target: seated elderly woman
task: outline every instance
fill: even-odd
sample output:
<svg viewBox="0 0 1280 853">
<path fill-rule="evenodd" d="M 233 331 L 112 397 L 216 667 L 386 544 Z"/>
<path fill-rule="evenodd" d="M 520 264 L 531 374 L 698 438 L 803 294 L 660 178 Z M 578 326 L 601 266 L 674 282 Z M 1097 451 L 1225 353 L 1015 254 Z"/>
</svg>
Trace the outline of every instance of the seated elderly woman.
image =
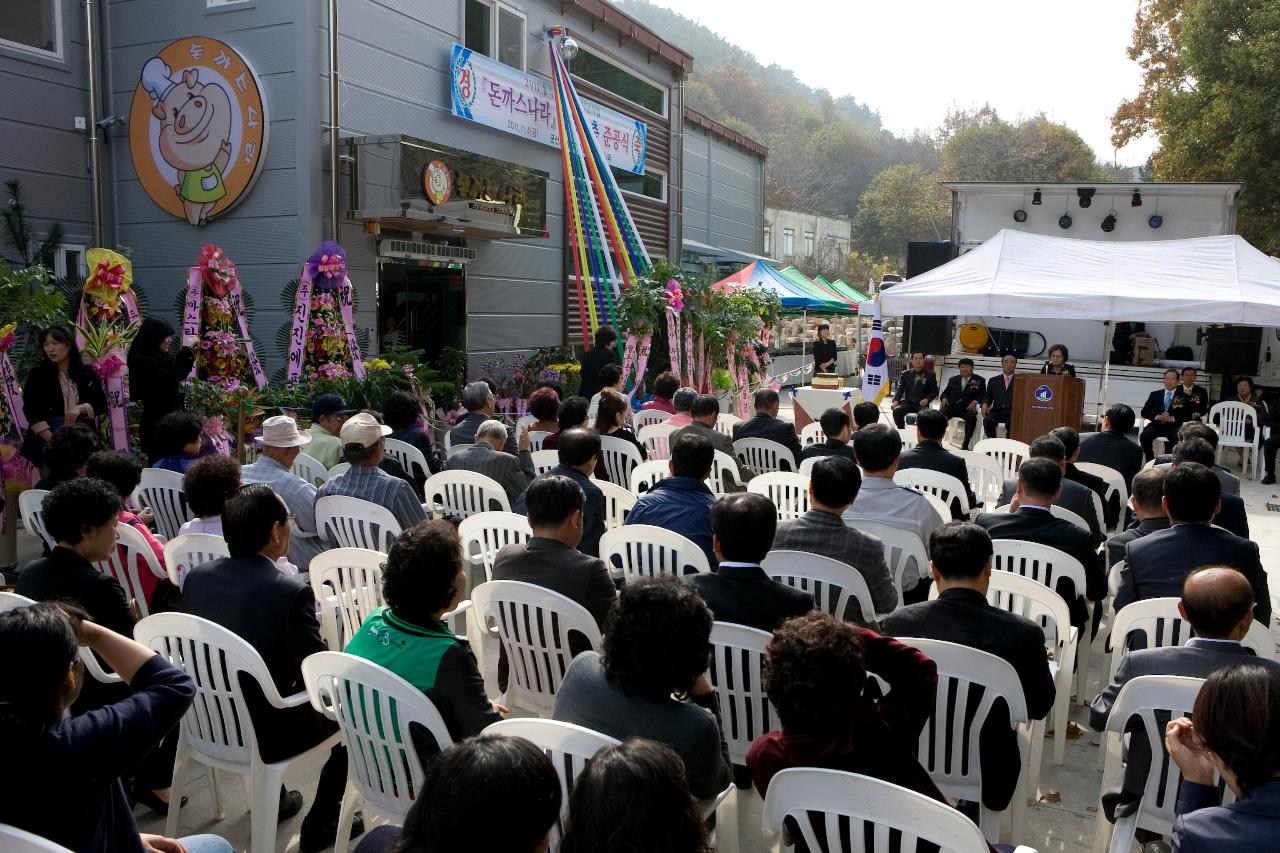
<svg viewBox="0 0 1280 853">
<path fill-rule="evenodd" d="M 558 409 L 557 420 L 558 431 L 546 437 L 541 448 L 545 450 L 553 450 L 558 449 L 559 435 L 565 431 L 577 427 L 586 427 L 588 419 L 588 402 L 586 398 L 578 396 L 572 396 L 562 401 Z M 597 480 L 609 481 L 609 478 L 602 454 L 597 459 L 594 475 Z"/>
<path fill-rule="evenodd" d="M 84 475 L 88 458 L 102 447 L 97 434 L 90 426 L 82 423 L 77 423 L 59 427 L 53 431 L 53 436 L 45 452 L 44 461 L 50 472 L 36 484 L 36 488 L 50 490 L 59 484 Z"/>
<path fill-rule="evenodd" d="M 561 399 L 554 389 L 549 387 L 536 389 L 530 396 L 528 402 L 528 413 L 537 419 L 534 423 L 529 426 L 530 431 L 538 431 L 552 433 L 559 432 L 559 427 L 557 418 Z"/>
<path fill-rule="evenodd" d="M 417 490 L 421 493 L 423 484 L 430 473 L 436 473 L 443 468 L 440 459 L 436 458 L 434 445 L 424 428 L 421 404 L 413 395 L 403 391 L 395 391 L 387 397 L 383 404 L 383 417 L 385 424 L 393 430 L 388 438 L 404 442 L 420 450 L 426 459 L 429 471 L 416 470 L 407 472 L 415 477 Z"/>
<path fill-rule="evenodd" d="M 101 479 L 113 486 L 121 497 L 121 509 L 118 521 L 131 527 L 140 534 L 150 547 L 160 566 L 165 566 L 163 544 L 148 527 L 154 516 L 150 509 L 142 509 L 135 513 L 124 505 L 140 483 L 143 466 L 137 456 L 131 453 L 116 451 L 99 451 L 89 457 L 86 467 L 87 476 Z M 157 588 L 162 582 L 166 589 L 166 596 L 174 591 L 171 584 L 157 577 L 139 556 L 136 561 L 138 578 L 151 609 L 155 609 L 153 605 Z"/>
<path fill-rule="evenodd" d="M 655 378 L 653 386 L 655 396 L 642 405 L 641 410 L 656 410 L 675 414 L 676 410 L 672 399 L 680 387 L 678 378 L 669 371 L 664 371 Z"/>
<path fill-rule="evenodd" d="M 642 737 L 669 745 L 683 761 L 690 790 L 697 799 L 710 798 L 726 788 L 732 775 L 727 751 L 721 732 L 719 700 L 705 674 L 710 661 L 712 613 L 692 586 L 669 574 L 628 582 L 623 589 L 604 635 L 604 654 L 589 651 L 577 656 L 568 667 L 554 706 L 553 718 L 589 728 L 615 738 Z"/>
<path fill-rule="evenodd" d="M 158 457 L 151 460 L 152 467 L 184 473 L 200 456 L 203 433 L 203 423 L 199 417 L 192 413 L 183 411 L 175 411 L 165 415 L 156 425 L 154 441 Z"/>
</svg>

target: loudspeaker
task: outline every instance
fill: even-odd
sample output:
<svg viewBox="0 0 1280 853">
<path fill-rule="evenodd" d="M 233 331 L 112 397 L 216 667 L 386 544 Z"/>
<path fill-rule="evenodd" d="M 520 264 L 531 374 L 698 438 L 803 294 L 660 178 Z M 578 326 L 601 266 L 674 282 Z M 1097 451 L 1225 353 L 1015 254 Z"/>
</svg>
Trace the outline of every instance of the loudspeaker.
<svg viewBox="0 0 1280 853">
<path fill-rule="evenodd" d="M 1257 369 L 1261 348 L 1263 328 L 1235 325 L 1210 328 L 1206 336 L 1205 355 L 1205 368 L 1207 372 L 1224 374 L 1227 378 L 1224 384 L 1228 384 L 1235 375 L 1254 375 Z"/>
<path fill-rule="evenodd" d="M 950 352 L 952 336 L 952 318 L 948 316 L 921 316 L 905 317 L 902 338 L 902 348 L 904 353 L 914 350 L 921 350 L 930 355 L 942 355 Z M 908 279 L 943 265 L 955 257 L 954 245 L 949 241 L 929 242 L 916 241 L 907 243 L 907 275 Z"/>
</svg>

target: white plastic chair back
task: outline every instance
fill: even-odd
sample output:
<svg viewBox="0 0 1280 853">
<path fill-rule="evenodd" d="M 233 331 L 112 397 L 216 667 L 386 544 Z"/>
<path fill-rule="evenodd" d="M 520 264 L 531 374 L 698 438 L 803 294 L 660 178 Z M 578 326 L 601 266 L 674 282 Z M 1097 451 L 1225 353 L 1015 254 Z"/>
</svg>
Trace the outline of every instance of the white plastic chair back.
<svg viewBox="0 0 1280 853">
<path fill-rule="evenodd" d="M 1091 531 L 1088 521 L 1078 514 L 1071 510 L 1061 506 L 1055 505 L 1050 505 L 1050 514 L 1057 518 L 1069 521 L 1074 525 L 1087 532 Z"/>
<path fill-rule="evenodd" d="M 640 429 L 637 438 L 645 448 L 649 460 L 665 460 L 670 458 L 670 436 L 681 427 L 672 427 L 664 423 L 656 423 Z"/>
<path fill-rule="evenodd" d="M 392 457 L 412 477 L 416 477 L 419 473 L 425 478 L 431 475 L 425 456 L 418 448 L 406 442 L 390 438 L 385 438 L 384 443 L 386 454 Z"/>
<path fill-rule="evenodd" d="M 4 824 L 0 824 L 0 848 L 9 853 L 73 853 L 69 849 L 29 832 Z"/>
<path fill-rule="evenodd" d="M 1175 763 L 1171 761 L 1164 747 L 1164 715 L 1174 718 L 1190 714 L 1204 679 L 1172 676 L 1147 675 L 1133 678 L 1122 687 L 1113 704 L 1103 737 L 1106 754 L 1101 791 L 1118 788 L 1124 771 L 1123 746 L 1126 727 L 1135 716 L 1142 721 L 1142 732 L 1130 736 L 1147 738 L 1151 760 L 1141 799 L 1137 808 L 1131 815 L 1117 819 L 1113 829 L 1099 805 L 1095 831 L 1094 851 L 1117 853 L 1129 850 L 1137 830 L 1144 829 L 1166 835 L 1171 835 L 1181 771 Z"/>
<path fill-rule="evenodd" d="M 44 523 L 43 500 L 50 491 L 38 489 L 26 489 L 18 494 L 19 513 L 24 526 L 28 531 L 43 540 L 50 550 L 56 547 L 56 543 L 47 531 Z"/>
<path fill-rule="evenodd" d="M 1237 401 L 1228 401 L 1212 405 L 1208 415 L 1208 422 L 1217 429 L 1219 434 L 1218 447 L 1254 447 L 1262 425 L 1254 423 L 1254 441 L 1246 440 L 1246 418 L 1257 421 L 1257 412 L 1253 407 Z"/>
<path fill-rule="evenodd" d="M 329 469 L 329 480 L 343 474 L 350 470 L 352 464 L 345 462 L 339 462 Z"/>
<path fill-rule="evenodd" d="M 329 478 L 331 474 L 319 461 L 302 451 L 295 460 L 291 468 L 292 473 L 317 488 L 323 485 Z"/>
<path fill-rule="evenodd" d="M 157 533 L 166 540 L 176 537 L 182 525 L 194 517 L 187 505 L 183 488 L 183 475 L 166 469 L 144 468 L 141 473 L 141 480 L 135 493 L 143 504 L 154 512 Z"/>
<path fill-rule="evenodd" d="M 708 486 L 714 494 L 720 496 L 730 493 L 730 485 L 740 487 L 738 466 L 733 456 L 721 450 L 714 450 L 711 474 L 707 482 Z"/>
<path fill-rule="evenodd" d="M 809 489 L 809 477 L 795 472 L 772 471 L 754 476 L 747 484 L 747 492 L 765 496 L 775 505 L 779 522 L 798 518 L 808 511 L 810 506 Z"/>
<path fill-rule="evenodd" d="M 302 674 L 312 707 L 336 721 L 347 753 L 348 781 L 340 812 L 338 838 L 348 839 L 353 816 L 360 806 L 402 825 L 422 790 L 423 770 L 410 727 L 424 727 L 442 751 L 453 743 L 443 719 L 430 699 L 406 680 L 383 667 L 357 656 L 331 651 L 312 654 L 302 662 Z"/>
<path fill-rule="evenodd" d="M 465 519 L 458 525 L 458 532 L 462 542 L 464 555 L 472 564 L 484 567 L 485 580 L 492 580 L 492 571 L 498 552 L 507 545 L 527 543 L 533 536 L 527 517 L 514 512 L 490 511 L 476 514 Z"/>
<path fill-rule="evenodd" d="M 934 510 L 937 520 L 937 525 L 939 526 L 952 520 L 952 514 L 948 505 L 940 498 L 934 495 L 922 492 L 921 494 Z"/>
<path fill-rule="evenodd" d="M 671 476 L 669 459 L 653 459 L 642 462 L 630 470 L 630 489 L 633 495 L 641 495 L 648 491 L 656 482 Z"/>
<path fill-rule="evenodd" d="M 86 646 L 79 646 L 79 656 L 87 672 L 96 680 L 104 684 L 119 683 L 122 679 L 118 675 L 104 671 L 93 653 Z M 25 596 L 10 592 L 0 592 L 0 613 L 19 608 L 34 605 L 36 601 Z M 0 845 L 0 849 L 8 849 Z"/>
<path fill-rule="evenodd" d="M 811 476 L 813 467 L 824 457 L 820 456 L 813 456 L 806 459 L 802 459 L 799 463 L 799 473 L 807 477 Z"/>
<path fill-rule="evenodd" d="M 638 524 L 629 524 L 605 533 L 600 540 L 600 554 L 614 578 L 630 579 L 665 574 L 681 575 L 711 571 L 706 555 L 698 546 L 684 536 L 657 526 Z"/>
<path fill-rule="evenodd" d="M 803 448 L 816 444 L 822 443 L 826 441 L 826 437 L 822 430 L 820 422 L 814 421 L 802 428 L 799 434 L 799 439 Z"/>
<path fill-rule="evenodd" d="M 1128 503 L 1128 491 L 1123 474 L 1105 465 L 1097 463 L 1077 462 L 1075 467 L 1083 472 L 1092 474 L 1101 478 L 1107 483 L 1107 490 L 1105 502 L 1110 503 L 1115 497 L 1120 508 L 1120 523 L 1123 523 L 1125 508 Z M 1104 522 L 1104 516 L 1099 515 L 1099 521 Z"/>
<path fill-rule="evenodd" d="M 1183 645 L 1194 635 L 1190 623 L 1182 618 L 1178 610 L 1179 597 L 1162 597 L 1134 601 L 1116 612 L 1112 622 L 1109 640 L 1112 650 L 1108 671 L 1108 682 L 1114 681 L 1114 677 L 1129 646 L 1130 635 L 1136 632 L 1145 633 L 1145 643 L 1141 648 L 1158 648 Z"/>
<path fill-rule="evenodd" d="M 511 507 L 506 492 L 498 482 L 480 473 L 464 470 L 445 470 L 429 477 L 424 488 L 425 504 L 432 517 L 438 519 L 450 515 L 463 518 L 482 512 L 495 511 L 511 512 Z"/>
<path fill-rule="evenodd" d="M 995 457 L 973 451 L 956 450 L 952 452 L 964 459 L 970 484 L 975 496 L 980 503 L 993 507 L 999 502 L 1004 487 L 1004 469 Z"/>
<path fill-rule="evenodd" d="M 149 571 L 157 578 L 167 578 L 168 574 L 157 558 L 150 545 L 142 535 L 130 525 L 118 522 L 116 526 L 117 544 L 112 556 L 93 565 L 98 571 L 116 579 L 124 590 L 127 597 L 134 599 L 141 615 L 145 617 L 149 612 L 146 596 L 140 581 L 140 571 Z M 140 559 L 142 563 L 142 569 L 138 564 Z"/>
<path fill-rule="evenodd" d="M 946 512 L 944 520 L 949 521 L 952 517 L 951 507 L 957 502 L 962 512 L 967 513 L 971 508 L 968 504 L 968 498 L 964 486 L 957 477 L 938 471 L 920 468 L 911 468 L 898 470 L 894 475 L 893 480 L 897 484 L 922 494 L 938 498 Z"/>
<path fill-rule="evenodd" d="M 981 802 L 982 777 L 981 732 L 997 698 L 1003 698 L 1008 708 L 1010 728 L 1016 728 L 1029 723 L 1024 694 L 1018 675 L 1010 663 L 994 655 L 965 645 L 920 638 L 898 638 L 900 642 L 919 649 L 936 663 L 938 679 L 934 713 L 920 734 L 918 758 L 943 793 L 952 798 Z M 1025 812 L 1025 789 L 1028 774 L 1029 744 L 1020 736 L 1021 765 L 1017 790 L 1011 802 L 1014 813 L 1013 837 L 1022 838 L 1019 815 Z M 998 841 L 999 814 L 982 806 L 980 824 L 988 840 Z M 976 691 L 981 694 L 972 716 L 950 711 L 969 707 L 971 694 Z"/>
<path fill-rule="evenodd" d="M 543 750 L 555 767 L 562 791 L 560 816 L 551 829 L 548 851 L 554 853 L 558 850 L 568 812 L 570 792 L 576 780 L 600 749 L 618 745 L 620 741 L 590 729 L 566 722 L 534 718 L 504 719 L 485 728 L 485 734 L 524 738 Z"/>
<path fill-rule="evenodd" d="M 629 441 L 612 436 L 601 436 L 601 452 L 609 480 L 625 488 L 632 489 L 631 473 L 633 469 L 644 461 L 641 457 L 639 449 Z"/>
<path fill-rule="evenodd" d="M 1029 457 L 1030 450 L 1028 444 L 1008 438 L 985 438 L 975 444 L 975 451 L 995 458 L 1002 465 L 1003 479 L 1016 479 L 1019 465 Z"/>
<path fill-rule="evenodd" d="M 535 431 L 531 430 L 529 433 L 529 439 L 530 451 L 535 452 L 542 451 L 544 442 L 552 433 L 548 431 L 539 430 Z"/>
<path fill-rule="evenodd" d="M 1085 571 L 1080 562 L 1074 558 L 1055 548 L 1037 543 L 1010 539 L 995 539 L 993 543 L 993 568 L 1000 571 L 1007 571 L 1027 577 L 1054 590 L 1059 579 L 1064 577 L 1072 581 L 1076 596 L 1083 595 L 1085 591 Z"/>
<path fill-rule="evenodd" d="M 643 409 L 634 414 L 633 421 L 634 428 L 639 431 L 650 425 L 662 423 L 672 417 L 672 414 L 658 409 Z"/>
<path fill-rule="evenodd" d="M 743 765 L 752 742 L 761 735 L 781 727 L 776 710 L 769 701 L 762 680 L 762 661 L 768 644 L 772 637 L 771 633 L 742 625 L 718 621 L 713 623 L 711 634 L 712 653 L 708 677 L 720 700 L 722 728 L 731 763 Z"/>
<path fill-rule="evenodd" d="M 733 438 L 733 427 L 742 421 L 742 418 L 731 414 L 722 413 L 717 416 L 717 420 L 714 428 L 718 432 L 727 436 L 731 439 Z"/>
<path fill-rule="evenodd" d="M 773 836 L 783 834 L 788 845 L 802 840 L 808 849 L 839 853 L 917 853 L 921 840 L 937 846 L 944 853 L 986 853 L 989 849 L 981 831 L 962 813 L 925 795 L 875 778 L 840 771 L 814 768 L 790 768 L 777 773 L 770 782 L 764 806 L 764 830 Z M 800 837 L 791 837 L 787 819 L 792 821 Z M 847 836 L 839 829 L 847 821 L 849 828 Z M 874 839 L 872 846 L 864 846 L 864 838 Z M 826 834 L 827 844 L 820 843 L 821 833 Z M 899 843 L 891 848 L 890 837 Z"/>
<path fill-rule="evenodd" d="M 559 451 L 553 449 L 549 450 L 538 449 L 530 451 L 535 472 L 540 475 L 559 465 Z"/>
<path fill-rule="evenodd" d="M 816 608 L 841 620 L 845 619 L 850 600 L 857 600 L 863 623 L 872 623 L 877 616 L 869 589 L 864 578 L 854 567 L 833 558 L 801 551 L 785 550 L 771 550 L 761 565 L 771 579 L 813 595 Z"/>
<path fill-rule="evenodd" d="M 594 485 L 603 493 L 605 504 L 605 526 L 608 531 L 621 527 L 624 523 L 627 516 L 634 507 L 637 499 L 636 495 L 620 485 L 607 481 L 595 481 Z"/>
<path fill-rule="evenodd" d="M 788 471 L 795 472 L 798 467 L 794 456 L 789 448 L 771 440 L 759 438 L 745 438 L 733 442 L 735 453 L 748 469 L 758 474 L 770 472 Z"/>
<path fill-rule="evenodd" d="M 902 445 L 901 452 L 905 452 L 914 448 L 918 443 L 918 433 L 916 427 L 911 426 L 897 429 Z"/>
<path fill-rule="evenodd" d="M 922 579 L 930 576 L 929 562 L 925 545 L 914 532 L 882 523 L 862 520 L 847 521 L 845 523 L 857 530 L 880 539 L 884 547 L 885 560 L 893 578 L 898 598 L 896 608 L 903 607 L 904 580 L 908 568 L 914 569 L 918 577 Z"/>
<path fill-rule="evenodd" d="M 230 556 L 228 547 L 223 537 L 210 534 L 186 534 L 165 542 L 164 548 L 165 564 L 169 580 L 175 585 L 181 587 L 190 570 L 212 560 Z"/>
<path fill-rule="evenodd" d="M 572 657 L 570 650 L 570 632 L 583 634 L 596 652 L 602 650 L 602 637 L 594 619 L 584 607 L 571 599 L 543 587 L 523 582 L 498 580 L 481 584 L 472 591 L 473 607 L 468 614 L 473 645 L 482 641 L 482 634 L 486 633 L 500 642 L 509 665 L 509 682 L 502 704 L 522 707 L 541 716 L 551 716 L 556 696 Z"/>
<path fill-rule="evenodd" d="M 346 496 L 327 496 L 318 498 L 315 508 L 317 532 L 336 547 L 345 548 L 361 548 L 386 553 L 402 531 L 398 522 L 388 508 L 371 502 Z"/>
<path fill-rule="evenodd" d="M 521 430 L 527 429 L 528 427 L 537 422 L 537 417 L 531 414 L 526 414 L 517 419 L 515 426 L 517 433 Z"/>
<path fill-rule="evenodd" d="M 309 567 L 309 577 L 314 596 L 320 608 L 321 633 L 330 651 L 342 651 L 363 622 L 372 611 L 386 604 L 382 592 L 382 567 L 388 557 L 385 553 L 364 549 L 343 547 L 328 550 L 313 558 Z"/>
</svg>

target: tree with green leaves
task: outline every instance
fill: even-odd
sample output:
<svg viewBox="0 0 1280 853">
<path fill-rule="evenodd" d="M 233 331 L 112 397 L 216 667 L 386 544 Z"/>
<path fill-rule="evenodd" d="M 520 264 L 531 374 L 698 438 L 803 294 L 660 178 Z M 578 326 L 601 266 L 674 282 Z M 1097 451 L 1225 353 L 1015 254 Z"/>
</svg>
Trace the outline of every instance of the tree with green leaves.
<svg viewBox="0 0 1280 853">
<path fill-rule="evenodd" d="M 988 106 L 967 120 L 952 113 L 944 127 L 945 140 L 941 149 L 942 172 L 947 180 L 1040 182 L 1098 181 L 1104 177 L 1093 151 L 1076 132 L 1041 115 L 1014 123 L 1003 120 Z"/>
<path fill-rule="evenodd" d="M 1153 159 L 1153 174 L 1157 180 L 1242 181 L 1248 185 L 1239 206 L 1238 229 L 1250 242 L 1270 253 L 1280 252 L 1280 92 L 1280 3 L 1254 0 L 1140 0 L 1129 56 L 1143 67 L 1143 82 L 1135 98 L 1122 102 L 1113 118 L 1114 142 L 1118 147 L 1151 131 L 1159 137 L 1160 147 Z"/>
<path fill-rule="evenodd" d="M 853 243 L 864 251 L 902 261 L 905 257 L 908 240 L 947 240 L 950 224 L 950 206 L 947 194 L 939 185 L 937 175 L 928 173 L 918 164 L 899 164 L 887 168 L 878 173 L 860 198 L 858 212 L 853 221 Z"/>
</svg>

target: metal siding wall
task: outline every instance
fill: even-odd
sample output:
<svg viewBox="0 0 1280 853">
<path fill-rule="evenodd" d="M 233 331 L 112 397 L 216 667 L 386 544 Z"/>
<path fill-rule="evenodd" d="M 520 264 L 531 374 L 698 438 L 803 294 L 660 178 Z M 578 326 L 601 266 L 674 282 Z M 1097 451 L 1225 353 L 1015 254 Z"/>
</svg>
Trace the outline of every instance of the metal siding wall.
<svg viewBox="0 0 1280 853">
<path fill-rule="evenodd" d="M 684 237 L 707 245 L 757 254 L 763 254 L 763 210 L 762 203 L 763 161 L 751 153 L 745 152 L 698 127 L 687 124 L 685 139 L 685 174 Z"/>
</svg>

